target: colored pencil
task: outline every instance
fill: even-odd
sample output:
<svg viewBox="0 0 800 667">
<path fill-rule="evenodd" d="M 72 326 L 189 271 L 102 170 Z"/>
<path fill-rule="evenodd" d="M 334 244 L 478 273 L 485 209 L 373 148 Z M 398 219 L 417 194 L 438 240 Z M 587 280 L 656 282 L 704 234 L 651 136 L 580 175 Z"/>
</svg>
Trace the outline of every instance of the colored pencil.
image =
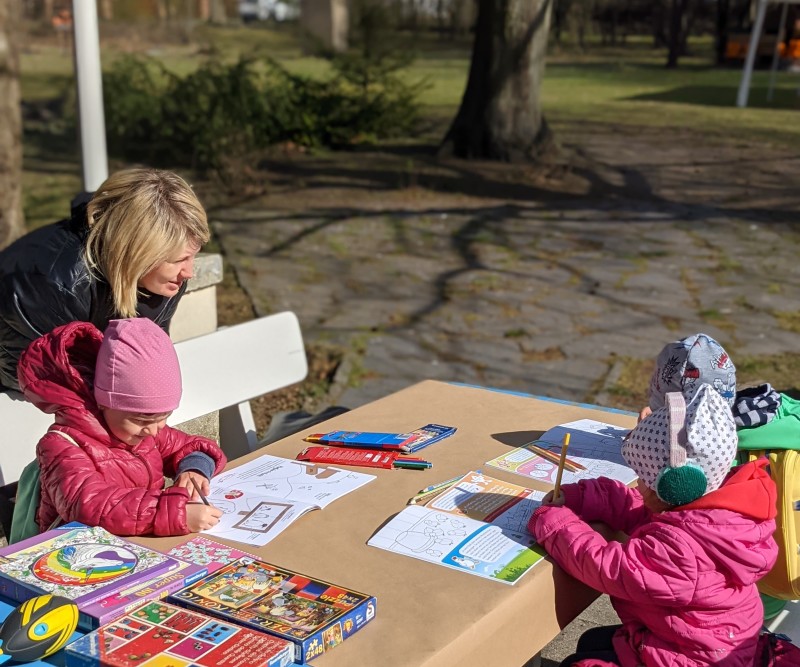
<svg viewBox="0 0 800 667">
<path fill-rule="evenodd" d="M 205 505 L 210 506 L 210 504 L 206 497 L 203 494 L 200 486 L 197 482 L 194 477 L 190 477 L 191 480 L 201 500 Z"/>
<path fill-rule="evenodd" d="M 525 446 L 538 455 L 553 463 L 558 464 L 560 461 L 560 457 L 558 454 L 532 444 Z M 580 470 L 586 470 L 585 466 L 569 459 L 565 459 L 564 466 L 569 472 L 577 472 Z"/>
<path fill-rule="evenodd" d="M 412 505 L 432 498 L 450 488 L 464 476 L 460 475 L 456 477 L 437 484 L 431 485 L 422 490 L 410 499 L 407 504 Z"/>
<path fill-rule="evenodd" d="M 436 484 L 431 485 L 421 490 L 418 495 L 426 494 L 425 493 L 440 489 L 441 487 L 450 486 L 461 479 L 464 475 L 458 475 L 458 476 Z"/>
<path fill-rule="evenodd" d="M 570 434 L 568 431 L 564 436 L 561 453 L 554 489 L 553 497 L 554 501 L 558 499 L 560 492 L 561 480 L 566 459 L 566 455 L 570 439 Z"/>
</svg>

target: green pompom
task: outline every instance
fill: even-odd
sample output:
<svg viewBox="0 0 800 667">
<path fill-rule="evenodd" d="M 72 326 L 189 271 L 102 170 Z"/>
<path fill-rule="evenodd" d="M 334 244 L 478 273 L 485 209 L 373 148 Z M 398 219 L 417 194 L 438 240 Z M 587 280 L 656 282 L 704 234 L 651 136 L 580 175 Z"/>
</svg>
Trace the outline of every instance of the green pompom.
<svg viewBox="0 0 800 667">
<path fill-rule="evenodd" d="M 707 488 L 707 481 L 704 471 L 695 464 L 689 462 L 679 467 L 665 467 L 660 473 L 655 483 L 657 495 L 665 502 L 675 506 L 685 505 L 703 496 Z"/>
</svg>

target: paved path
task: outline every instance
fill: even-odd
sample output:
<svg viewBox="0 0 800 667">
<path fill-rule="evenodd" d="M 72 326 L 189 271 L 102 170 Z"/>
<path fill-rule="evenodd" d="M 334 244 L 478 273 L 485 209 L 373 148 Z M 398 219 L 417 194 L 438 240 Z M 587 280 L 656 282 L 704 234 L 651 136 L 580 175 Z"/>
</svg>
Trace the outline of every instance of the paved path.
<svg viewBox="0 0 800 667">
<path fill-rule="evenodd" d="M 666 342 L 701 330 L 721 340 L 734 355 L 800 352 L 800 237 L 795 227 L 800 209 L 800 157 L 779 149 L 753 145 L 721 146 L 673 140 L 661 134 L 614 136 L 587 127 L 571 136 L 579 165 L 567 175 L 565 191 L 540 180 L 526 185 L 515 172 L 468 172 L 463 165 L 422 165 L 437 170 L 420 188 L 391 157 L 358 164 L 358 155 L 344 165 L 309 158 L 290 165 L 270 165 L 284 184 L 264 200 L 212 214 L 226 256 L 260 315 L 290 308 L 298 314 L 306 340 L 335 342 L 350 351 L 337 403 L 355 407 L 427 377 L 481 384 L 574 400 L 596 399 L 620 356 L 651 360 Z M 576 625 L 608 622 L 609 610 L 601 604 Z M 569 652 L 562 639 L 544 654 L 554 660 Z"/>
</svg>

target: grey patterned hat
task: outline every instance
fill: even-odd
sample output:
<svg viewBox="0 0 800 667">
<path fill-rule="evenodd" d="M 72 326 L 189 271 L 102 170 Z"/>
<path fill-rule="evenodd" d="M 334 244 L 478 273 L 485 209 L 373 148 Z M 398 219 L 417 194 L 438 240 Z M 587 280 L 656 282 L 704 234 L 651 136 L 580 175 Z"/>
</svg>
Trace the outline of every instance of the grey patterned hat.
<svg viewBox="0 0 800 667">
<path fill-rule="evenodd" d="M 655 411 L 641 422 L 630 432 L 622 446 L 622 456 L 647 487 L 655 490 L 661 499 L 672 505 L 683 505 L 719 488 L 727 475 L 736 453 L 738 441 L 735 423 L 729 405 L 709 384 L 703 384 L 696 391 L 690 402 L 685 403 L 681 392 L 667 393 L 667 405 Z"/>
<path fill-rule="evenodd" d="M 682 392 L 688 403 L 697 389 L 702 383 L 710 384 L 726 401 L 732 408 L 736 394 L 736 369 L 725 349 L 713 338 L 703 333 L 699 333 L 669 344 L 662 349 L 656 361 L 656 368 L 651 379 L 649 404 L 652 411 L 664 407 L 664 396 L 669 392 Z"/>
</svg>

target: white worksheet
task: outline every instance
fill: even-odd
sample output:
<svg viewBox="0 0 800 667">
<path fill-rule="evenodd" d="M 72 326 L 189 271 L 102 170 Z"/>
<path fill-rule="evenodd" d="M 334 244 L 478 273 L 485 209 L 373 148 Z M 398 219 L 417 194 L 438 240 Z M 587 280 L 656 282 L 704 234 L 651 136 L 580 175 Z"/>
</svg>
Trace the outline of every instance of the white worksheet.
<svg viewBox="0 0 800 667">
<path fill-rule="evenodd" d="M 621 453 L 622 442 L 631 430 L 589 419 L 582 419 L 554 427 L 546 432 L 532 444 L 547 449 L 555 454 L 559 455 L 565 433 L 570 433 L 570 441 L 567 453 L 567 458 L 584 466 L 585 470 L 574 472 L 563 470 L 562 484 L 574 483 L 582 479 L 597 478 L 603 476 L 628 484 L 638 478 L 633 470 L 626 465 Z M 526 446 L 522 446 L 487 462 L 489 466 L 512 472 L 544 482 L 555 484 L 557 465 L 540 456 Z"/>
<path fill-rule="evenodd" d="M 337 499 L 375 479 L 374 475 L 267 455 L 263 455 L 256 459 L 222 474 L 212 480 L 208 501 L 225 513 L 218 524 L 204 533 L 259 546 L 265 545 L 296 519 L 310 510 L 321 509 Z"/>
</svg>

